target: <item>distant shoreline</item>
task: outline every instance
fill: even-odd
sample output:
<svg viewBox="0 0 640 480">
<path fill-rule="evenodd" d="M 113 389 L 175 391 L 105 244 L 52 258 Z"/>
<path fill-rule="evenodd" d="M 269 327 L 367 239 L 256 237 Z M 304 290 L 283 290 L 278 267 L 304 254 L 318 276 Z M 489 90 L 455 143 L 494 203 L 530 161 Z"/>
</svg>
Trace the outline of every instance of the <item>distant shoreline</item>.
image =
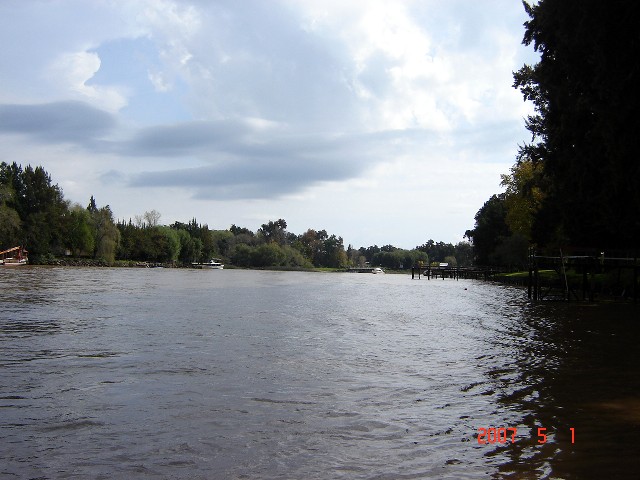
<svg viewBox="0 0 640 480">
<path fill-rule="evenodd" d="M 30 266 L 47 266 L 70 267 L 87 267 L 110 268 L 163 268 L 192 269 L 193 267 L 189 264 L 153 262 L 130 260 L 120 260 L 110 263 L 104 260 L 84 258 L 52 258 L 50 259 L 41 259 L 37 262 L 29 263 Z M 319 268 L 289 267 L 282 266 L 262 267 L 240 267 L 228 264 L 225 264 L 224 269 L 263 270 L 286 271 L 328 272 L 341 272 L 346 271 L 343 269 Z"/>
<path fill-rule="evenodd" d="M 84 258 L 53 258 L 49 259 L 41 259 L 36 263 L 29 263 L 30 266 L 82 267 L 101 268 L 161 268 L 192 269 L 192 265 L 187 265 L 175 263 L 149 262 L 145 261 L 125 260 L 117 260 L 113 263 L 109 263 L 103 260 Z M 241 267 L 225 263 L 224 270 L 231 270 L 278 271 L 291 271 L 325 273 L 348 273 L 346 268 L 310 267 L 269 266 L 265 267 Z M 410 275 L 410 270 L 399 270 L 385 269 L 385 273 L 390 274 L 403 274 Z"/>
</svg>

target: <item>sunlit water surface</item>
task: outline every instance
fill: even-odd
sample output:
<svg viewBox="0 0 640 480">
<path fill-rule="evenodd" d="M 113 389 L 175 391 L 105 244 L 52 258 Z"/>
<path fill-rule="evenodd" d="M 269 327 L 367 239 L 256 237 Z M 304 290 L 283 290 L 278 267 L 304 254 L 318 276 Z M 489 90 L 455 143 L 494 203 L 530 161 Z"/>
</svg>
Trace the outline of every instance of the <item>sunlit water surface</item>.
<svg viewBox="0 0 640 480">
<path fill-rule="evenodd" d="M 101 269 L 25 267 L 0 271 L 0 478 L 9 478 L 370 479 L 423 478 L 638 478 L 640 435 L 640 314 L 631 306 L 529 305 L 522 290 L 472 280 L 411 280 L 409 275 L 388 275 L 158 269 Z M 487 444 L 478 444 L 479 428 L 518 428 L 514 442 Z M 547 442 L 539 445 L 538 428 L 546 428 Z"/>
</svg>

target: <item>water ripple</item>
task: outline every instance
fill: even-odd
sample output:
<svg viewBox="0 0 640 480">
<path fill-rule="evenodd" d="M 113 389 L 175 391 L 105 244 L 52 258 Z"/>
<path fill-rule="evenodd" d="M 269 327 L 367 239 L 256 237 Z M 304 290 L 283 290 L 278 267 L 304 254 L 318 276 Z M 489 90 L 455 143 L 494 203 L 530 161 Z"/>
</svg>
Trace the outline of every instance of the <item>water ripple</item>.
<svg viewBox="0 0 640 480">
<path fill-rule="evenodd" d="M 521 290 L 475 281 L 412 281 L 406 276 L 333 275 L 287 272 L 224 271 L 222 276 L 187 270 L 162 270 L 27 268 L 9 275 L 0 273 L 0 288 L 20 293 L 4 301 L 0 317 L 0 397 L 3 476 L 10 478 L 236 478 L 375 479 L 422 478 L 624 478 L 626 472 L 636 472 L 640 374 L 634 351 L 640 338 L 636 312 L 615 311 L 614 322 L 596 308 L 528 305 Z M 517 442 L 478 444 L 478 428 L 517 428 Z M 537 443 L 538 428 L 547 428 L 548 440 L 544 446 Z M 570 427 L 579 432 L 578 441 L 571 443 Z"/>
</svg>

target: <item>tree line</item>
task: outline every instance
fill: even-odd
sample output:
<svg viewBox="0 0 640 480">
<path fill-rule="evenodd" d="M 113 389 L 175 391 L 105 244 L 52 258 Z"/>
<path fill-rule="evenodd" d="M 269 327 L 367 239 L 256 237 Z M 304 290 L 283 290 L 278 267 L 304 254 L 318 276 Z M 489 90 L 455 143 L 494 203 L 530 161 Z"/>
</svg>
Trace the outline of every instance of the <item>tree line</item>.
<svg viewBox="0 0 640 480">
<path fill-rule="evenodd" d="M 169 225 L 160 224 L 161 214 L 154 209 L 128 220 L 116 220 L 109 205 L 99 207 L 94 197 L 90 198 L 86 207 L 65 200 L 62 191 L 42 167 L 21 166 L 15 163 L 9 164 L 2 162 L 0 166 L 0 249 L 21 245 L 28 248 L 31 263 L 46 262 L 57 257 L 92 258 L 111 265 L 118 260 L 186 265 L 218 258 L 239 267 L 324 268 L 341 268 L 370 265 L 394 269 L 407 269 L 419 262 L 446 262 L 456 265 L 470 265 L 473 257 L 470 243 L 463 242 L 455 245 L 430 240 L 410 250 L 398 248 L 391 245 L 354 248 L 351 244 L 345 248 L 343 238 L 323 230 L 309 229 L 301 234 L 289 233 L 285 219 L 266 222 L 256 231 L 234 225 L 225 230 L 214 230 L 192 218 L 187 224 L 177 221 Z"/>
<path fill-rule="evenodd" d="M 52 183 L 50 175 L 40 166 L 34 168 L 29 165 L 24 168 L 16 163 L 8 164 L 3 161 L 0 165 L 0 245 L 6 247 L 22 245 L 28 248 L 33 260 L 37 261 L 53 254 L 62 254 L 67 251 L 74 253 L 88 255 L 113 263 L 119 244 L 120 234 L 114 222 L 113 213 L 108 205 L 101 208 L 97 207 L 93 198 L 87 208 L 72 203 L 64 199 L 62 191 L 57 184 Z"/>
<path fill-rule="evenodd" d="M 515 164 L 508 174 L 502 176 L 503 193 L 492 195 L 475 215 L 475 227 L 465 233 L 473 241 L 476 263 L 481 264 L 502 264 L 516 267 L 525 265 L 528 245 L 559 251 L 559 247 L 579 249 L 615 250 L 630 255 L 637 254 L 640 231 L 640 164 L 638 157 L 637 134 L 639 130 L 640 76 L 637 59 L 640 54 L 640 37 L 637 32 L 637 23 L 640 18 L 640 4 L 636 2 L 604 2 L 592 0 L 540 0 L 533 4 L 523 3 L 529 19 L 525 24 L 524 45 L 532 45 L 541 57 L 536 65 L 525 65 L 514 74 L 514 85 L 535 108 L 535 113 L 525 120 L 533 140 L 519 148 Z"/>
</svg>

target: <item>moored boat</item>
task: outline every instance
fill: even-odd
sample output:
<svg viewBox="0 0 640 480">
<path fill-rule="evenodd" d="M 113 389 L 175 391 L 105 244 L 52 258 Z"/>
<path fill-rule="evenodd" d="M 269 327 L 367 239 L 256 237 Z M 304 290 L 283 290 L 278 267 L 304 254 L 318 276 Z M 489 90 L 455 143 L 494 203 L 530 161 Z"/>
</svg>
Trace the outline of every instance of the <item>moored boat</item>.
<svg viewBox="0 0 640 480">
<path fill-rule="evenodd" d="M 0 266 L 20 266 L 28 264 L 28 254 L 27 250 L 20 246 L 1 251 L 0 252 Z"/>
<path fill-rule="evenodd" d="M 191 264 L 194 268 L 207 269 L 223 269 L 224 265 L 217 259 L 212 259 L 208 262 L 204 262 L 200 263 L 195 262 Z"/>
</svg>

